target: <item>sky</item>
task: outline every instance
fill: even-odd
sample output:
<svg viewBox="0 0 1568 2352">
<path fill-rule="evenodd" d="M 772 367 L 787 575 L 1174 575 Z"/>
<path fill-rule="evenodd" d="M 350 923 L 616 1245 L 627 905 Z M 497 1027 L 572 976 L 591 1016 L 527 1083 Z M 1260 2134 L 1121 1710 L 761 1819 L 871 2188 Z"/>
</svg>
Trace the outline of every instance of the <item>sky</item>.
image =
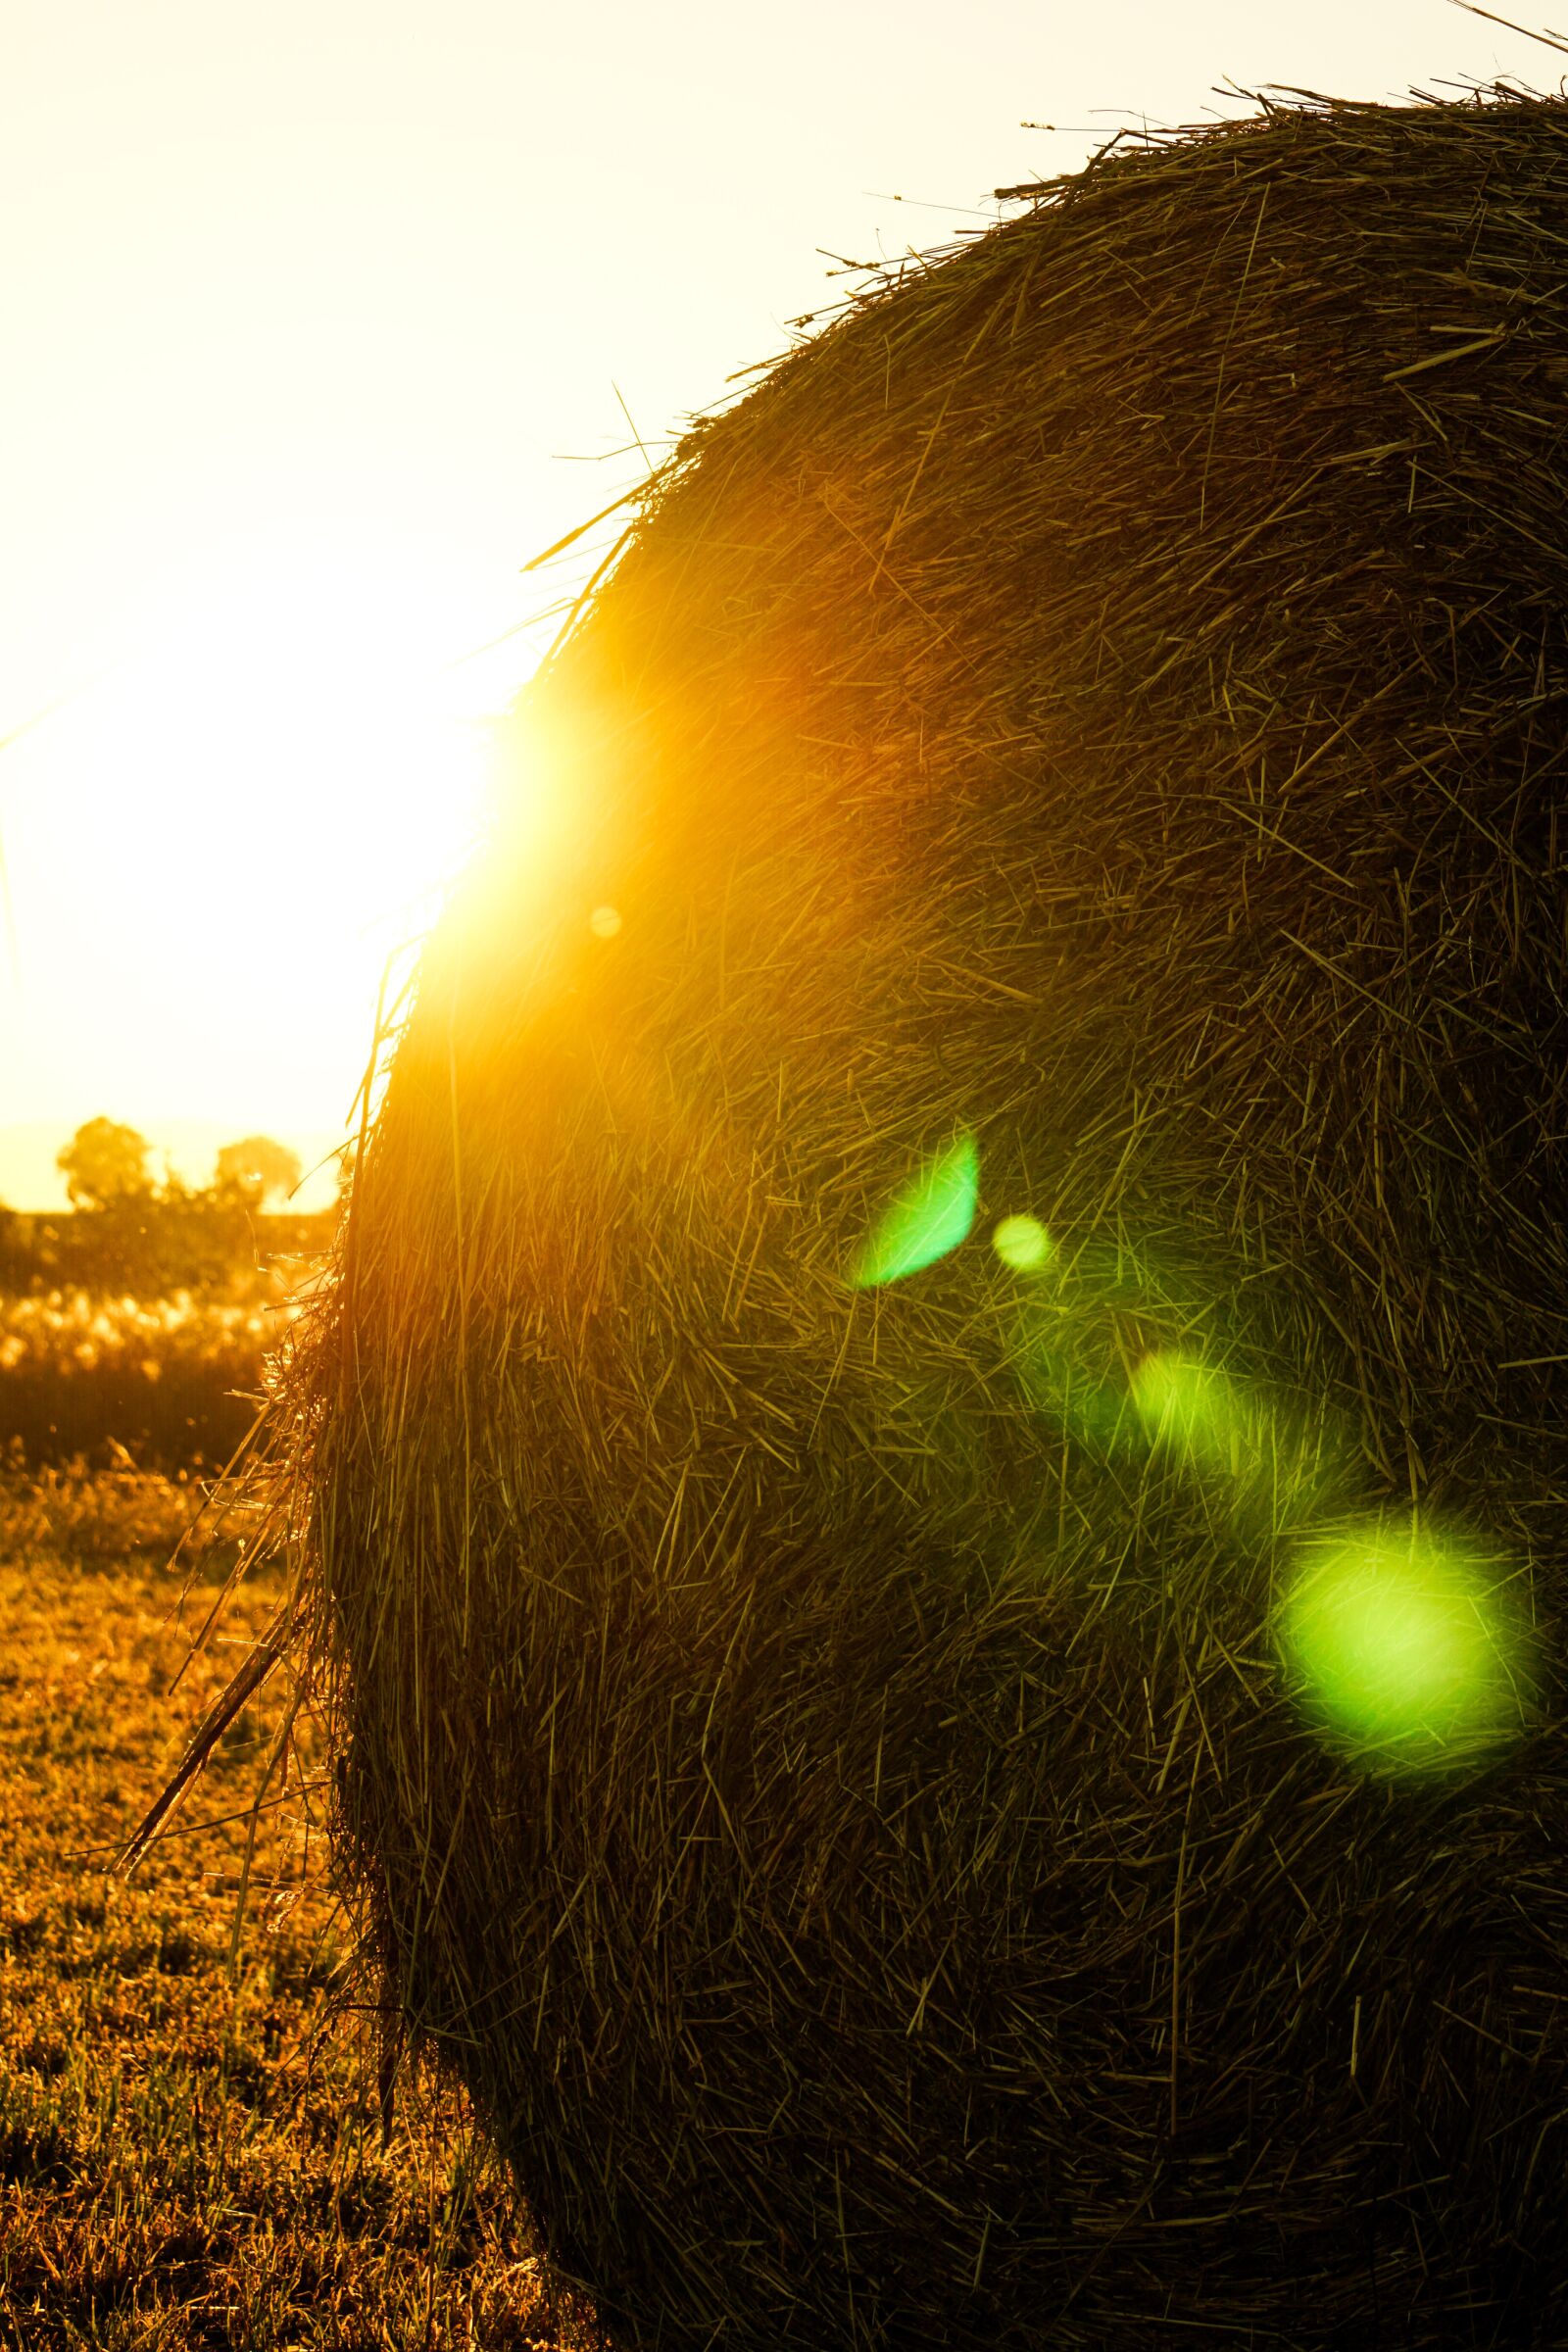
<svg viewBox="0 0 1568 2352">
<path fill-rule="evenodd" d="M 735 375 L 787 347 L 855 281 L 844 269 L 981 231 L 1002 214 L 993 189 L 1076 170 L 1112 132 L 1246 114 L 1264 85 L 1395 101 L 1504 76 L 1556 88 L 1561 55 L 1441 0 L 798 0 L 786 13 L 714 0 L 544 8 L 526 0 L 2 0 L 0 25 L 0 1201 L 56 1205 L 55 1151 L 89 1116 L 129 1122 L 197 1182 L 222 1140 L 268 1131 L 317 1160 L 343 1132 L 370 1046 L 380 974 L 419 932 L 484 819 L 486 721 L 525 680 L 603 542 L 593 534 L 541 571 L 529 560 L 638 481 L 692 414 L 736 395 Z"/>
</svg>

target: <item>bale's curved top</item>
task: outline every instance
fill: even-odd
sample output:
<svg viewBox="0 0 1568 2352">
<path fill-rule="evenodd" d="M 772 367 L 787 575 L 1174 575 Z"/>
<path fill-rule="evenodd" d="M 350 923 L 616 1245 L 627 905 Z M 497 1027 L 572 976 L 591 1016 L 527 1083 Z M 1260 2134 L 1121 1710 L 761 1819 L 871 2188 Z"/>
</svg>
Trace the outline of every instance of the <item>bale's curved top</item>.
<svg viewBox="0 0 1568 2352">
<path fill-rule="evenodd" d="M 1564 1587 L 1564 844 L 1568 104 L 1503 98 L 1485 105 L 1314 106 L 1104 159 L 1001 228 L 858 306 L 676 453 L 615 568 L 518 719 L 518 782 L 494 843 L 434 937 L 355 1185 L 336 1284 L 295 1364 L 343 1754 L 342 1820 L 406 2013 L 465 2077 L 516 2169 L 560 2270 L 586 2282 L 626 2345 L 1145 2346 L 1179 2327 L 1326 2346 L 1356 2327 L 1438 2345 L 1461 2323 L 1545 2343 L 1563 2319 L 1565 1793 L 1556 1640 Z M 527 776 L 549 762 L 553 832 Z"/>
</svg>

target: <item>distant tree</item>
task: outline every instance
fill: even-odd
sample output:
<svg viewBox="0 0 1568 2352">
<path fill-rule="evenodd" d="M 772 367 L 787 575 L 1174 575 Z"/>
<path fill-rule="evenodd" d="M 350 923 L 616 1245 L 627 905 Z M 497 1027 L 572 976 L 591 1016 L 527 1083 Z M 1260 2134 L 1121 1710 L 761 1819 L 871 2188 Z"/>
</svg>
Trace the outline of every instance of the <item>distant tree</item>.
<svg viewBox="0 0 1568 2352">
<path fill-rule="evenodd" d="M 99 1116 L 81 1125 L 57 1156 L 57 1166 L 65 1177 L 68 1195 L 74 1208 L 106 1208 L 151 1198 L 153 1188 L 147 1165 L 150 1147 L 139 1131 Z"/>
<path fill-rule="evenodd" d="M 270 1196 L 289 1196 L 301 1179 L 301 1161 L 295 1153 L 269 1137 L 253 1136 L 221 1148 L 218 1152 L 215 1185 L 219 1193 L 237 1196 L 253 1208 L 260 1208 Z"/>
</svg>

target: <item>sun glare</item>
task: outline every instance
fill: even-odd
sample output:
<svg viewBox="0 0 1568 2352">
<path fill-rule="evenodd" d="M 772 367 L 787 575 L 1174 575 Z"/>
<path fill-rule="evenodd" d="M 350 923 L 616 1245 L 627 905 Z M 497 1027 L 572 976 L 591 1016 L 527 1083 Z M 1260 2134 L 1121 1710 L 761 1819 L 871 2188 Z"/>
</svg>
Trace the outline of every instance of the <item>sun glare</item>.
<svg viewBox="0 0 1568 2352">
<path fill-rule="evenodd" d="M 368 575 L 279 569 L 226 585 L 209 601 L 174 613 L 100 697 L 99 775 L 167 819 L 157 857 L 164 875 L 211 890 L 217 868 L 232 889 L 268 835 L 287 834 L 292 858 L 334 867 L 333 896 L 347 933 L 414 909 L 449 876 L 474 833 L 483 777 L 481 732 L 458 710 L 442 707 L 429 674 L 442 640 L 433 617 Z"/>
<path fill-rule="evenodd" d="M 85 1090 L 76 1116 L 106 1108 L 137 1120 L 176 1103 L 258 1121 L 324 1124 L 346 1112 L 368 1044 L 380 976 L 390 955 L 423 931 L 481 826 L 490 753 L 484 710 L 463 701 L 465 617 L 417 576 L 318 548 L 276 546 L 172 590 L 149 612 L 133 649 L 27 742 L 25 762 L 13 767 L 8 844 L 28 1051 L 70 1059 Z"/>
</svg>

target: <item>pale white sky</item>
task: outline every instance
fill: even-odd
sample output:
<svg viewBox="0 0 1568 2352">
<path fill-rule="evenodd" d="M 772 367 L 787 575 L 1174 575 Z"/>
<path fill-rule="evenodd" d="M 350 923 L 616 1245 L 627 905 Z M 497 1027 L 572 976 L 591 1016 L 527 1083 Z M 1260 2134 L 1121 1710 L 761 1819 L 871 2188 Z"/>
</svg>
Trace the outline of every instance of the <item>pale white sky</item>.
<svg viewBox="0 0 1568 2352">
<path fill-rule="evenodd" d="M 103 1111 L 161 1138 L 184 1122 L 310 1140 L 339 1127 L 363 1066 L 382 958 L 419 921 L 473 820 L 484 770 L 476 713 L 499 707 L 536 660 L 546 632 L 525 628 L 478 662 L 458 659 L 535 613 L 575 575 L 519 576 L 525 560 L 627 486 L 643 469 L 620 402 L 652 448 L 836 293 L 818 247 L 858 261 L 941 241 L 997 216 L 993 187 L 1073 169 L 1120 122 L 1177 123 L 1250 109 L 1220 85 L 1296 85 L 1373 99 L 1505 74 L 1555 87 L 1561 56 L 1437 0 L 799 0 L 786 12 L 719 0 L 546 8 L 520 0 L 5 0 L 0 46 L 0 739 L 69 698 L 0 754 L 0 835 L 12 906 L 0 957 L 0 1198 L 30 1206 L 49 1184 L 40 1137 Z"/>
</svg>

